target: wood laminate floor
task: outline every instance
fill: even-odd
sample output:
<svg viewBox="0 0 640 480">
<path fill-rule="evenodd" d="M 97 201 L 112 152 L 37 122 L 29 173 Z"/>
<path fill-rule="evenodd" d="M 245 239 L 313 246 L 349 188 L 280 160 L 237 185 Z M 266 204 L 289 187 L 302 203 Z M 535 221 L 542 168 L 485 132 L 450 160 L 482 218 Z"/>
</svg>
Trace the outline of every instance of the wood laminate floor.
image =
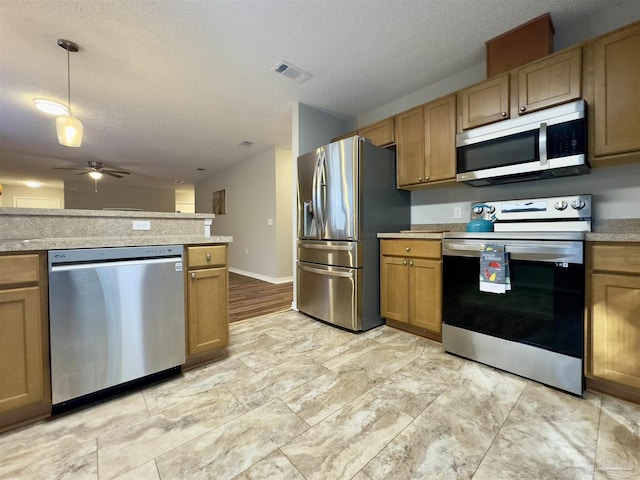
<svg viewBox="0 0 640 480">
<path fill-rule="evenodd" d="M 229 272 L 229 322 L 234 322 L 271 313 L 280 312 L 291 308 L 293 297 L 293 284 L 290 282 L 279 284 L 274 284 L 249 277 Z"/>
</svg>

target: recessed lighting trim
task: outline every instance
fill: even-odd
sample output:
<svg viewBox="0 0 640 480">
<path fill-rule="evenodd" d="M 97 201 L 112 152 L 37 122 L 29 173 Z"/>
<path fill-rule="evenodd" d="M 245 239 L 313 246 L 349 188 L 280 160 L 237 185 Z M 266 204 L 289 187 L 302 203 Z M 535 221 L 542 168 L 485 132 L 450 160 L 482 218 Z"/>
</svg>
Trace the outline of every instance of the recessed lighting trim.
<svg viewBox="0 0 640 480">
<path fill-rule="evenodd" d="M 39 110 L 47 114 L 55 116 L 59 116 L 68 115 L 69 113 L 67 106 L 54 101 L 42 99 L 33 99 L 34 106 Z"/>
<path fill-rule="evenodd" d="M 37 188 L 41 186 L 42 185 L 40 182 L 34 181 L 26 181 L 25 184 L 28 187 L 33 188 Z"/>
<path fill-rule="evenodd" d="M 184 184 L 184 180 L 174 180 L 174 184 L 179 184 L 177 185 Z"/>
</svg>

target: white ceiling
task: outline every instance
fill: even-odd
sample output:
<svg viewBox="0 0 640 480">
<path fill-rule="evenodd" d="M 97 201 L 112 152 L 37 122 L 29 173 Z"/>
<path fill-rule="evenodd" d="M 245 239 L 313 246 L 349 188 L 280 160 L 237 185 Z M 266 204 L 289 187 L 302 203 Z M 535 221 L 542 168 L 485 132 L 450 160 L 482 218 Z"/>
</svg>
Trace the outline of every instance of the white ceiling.
<svg viewBox="0 0 640 480">
<path fill-rule="evenodd" d="M 96 160 L 133 173 L 117 182 L 137 184 L 143 182 L 168 186 L 177 178 L 190 183 L 210 176 L 216 171 L 275 146 L 291 149 L 291 108 L 300 101 L 348 120 L 484 60 L 484 42 L 549 10 L 558 32 L 582 17 L 618 4 L 622 0 L 54 0 L 0 0 L 0 182 L 28 177 L 42 180 L 72 178 L 76 174 L 52 169 L 58 167 L 82 166 L 86 160 Z M 73 112 L 84 124 L 84 141 L 79 149 L 64 147 L 57 143 L 53 118 L 36 111 L 31 100 L 38 96 L 67 103 L 67 53 L 56 44 L 58 37 L 74 41 L 80 46 L 80 52 L 71 54 L 71 104 Z M 301 84 L 270 71 L 282 59 L 314 75 Z M 246 140 L 256 143 L 251 148 L 237 145 Z"/>
</svg>

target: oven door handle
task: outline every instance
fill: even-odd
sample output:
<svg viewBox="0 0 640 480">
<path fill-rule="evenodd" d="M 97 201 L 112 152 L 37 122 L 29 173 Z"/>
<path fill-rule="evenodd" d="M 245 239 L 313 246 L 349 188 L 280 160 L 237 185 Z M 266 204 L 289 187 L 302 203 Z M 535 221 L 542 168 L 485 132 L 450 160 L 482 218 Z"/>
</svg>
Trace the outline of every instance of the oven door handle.
<svg viewBox="0 0 640 480">
<path fill-rule="evenodd" d="M 582 263 L 582 251 L 580 246 L 558 244 L 532 245 L 513 245 L 505 244 L 506 250 L 514 260 L 528 260 L 552 262 L 561 262 Z M 447 243 L 443 247 L 443 254 L 453 256 L 469 256 L 480 257 L 480 250 L 481 244 Z M 459 255 L 455 254 L 459 251 Z"/>
</svg>

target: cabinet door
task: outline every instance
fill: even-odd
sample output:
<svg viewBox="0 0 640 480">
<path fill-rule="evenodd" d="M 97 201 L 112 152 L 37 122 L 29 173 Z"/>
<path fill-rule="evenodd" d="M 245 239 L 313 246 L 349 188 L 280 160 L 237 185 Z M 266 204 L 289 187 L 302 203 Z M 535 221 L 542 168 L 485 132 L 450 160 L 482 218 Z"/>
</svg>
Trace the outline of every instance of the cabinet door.
<svg viewBox="0 0 640 480">
<path fill-rule="evenodd" d="M 211 269 L 196 270 L 188 272 L 188 322 L 189 354 L 193 355 L 228 345 L 228 310 L 227 306 L 228 278 L 227 268 L 213 268 Z"/>
<path fill-rule="evenodd" d="M 404 186 L 418 184 L 424 181 L 425 174 L 424 163 L 425 159 L 424 144 L 424 114 L 423 107 L 421 106 L 400 114 L 396 117 L 397 137 L 397 183 L 399 187 Z"/>
<path fill-rule="evenodd" d="M 438 261 L 418 259 L 414 259 L 409 262 L 409 272 L 410 306 L 410 324 L 420 327 L 435 333 L 441 333 L 442 313 L 442 262 Z"/>
<path fill-rule="evenodd" d="M 45 401 L 45 386 L 43 364 L 43 345 L 39 287 L 30 287 L 0 291 L 0 413 L 6 412 L 37 403 Z"/>
<path fill-rule="evenodd" d="M 433 181 L 455 179 L 456 171 L 456 158 L 455 141 L 456 129 L 455 122 L 456 102 L 455 95 L 451 95 L 425 105 L 424 109 L 425 127 L 425 153 L 426 175 L 429 181 Z"/>
<path fill-rule="evenodd" d="M 375 145 L 380 146 L 385 146 L 393 144 L 395 142 L 394 127 L 394 118 L 388 118 L 369 126 L 358 129 L 358 135 L 359 135 L 368 139 Z"/>
<path fill-rule="evenodd" d="M 533 63 L 519 69 L 517 73 L 518 79 L 518 109 L 521 114 L 530 112 L 581 98 L 582 49 L 579 47 Z"/>
<path fill-rule="evenodd" d="M 640 25 L 635 25 L 594 42 L 594 95 L 595 131 L 594 156 L 600 156 L 636 151 L 640 150 Z"/>
<path fill-rule="evenodd" d="M 640 344 L 640 321 L 638 313 L 640 302 L 640 277 L 634 276 L 595 274 L 592 277 L 593 292 L 592 329 L 592 369 L 595 376 L 640 389 L 640 356 L 637 351 Z"/>
<path fill-rule="evenodd" d="M 409 280 L 407 268 L 408 260 L 396 257 L 381 256 L 381 262 L 380 266 L 381 272 L 380 279 L 381 317 L 407 323 L 409 318 Z"/>
<path fill-rule="evenodd" d="M 463 90 L 460 93 L 461 97 L 462 119 L 462 127 L 464 130 L 484 125 L 509 118 L 509 75 L 505 74 Z"/>
</svg>

